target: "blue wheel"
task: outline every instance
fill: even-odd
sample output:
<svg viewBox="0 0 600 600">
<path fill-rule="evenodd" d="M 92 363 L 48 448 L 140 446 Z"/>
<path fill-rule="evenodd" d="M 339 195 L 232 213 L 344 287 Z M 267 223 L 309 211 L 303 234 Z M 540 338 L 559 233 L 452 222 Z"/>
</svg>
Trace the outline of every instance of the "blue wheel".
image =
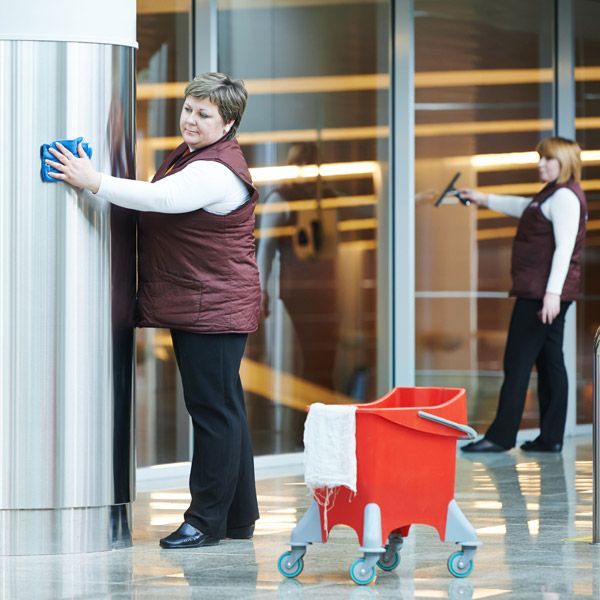
<svg viewBox="0 0 600 600">
<path fill-rule="evenodd" d="M 461 578 L 468 576 L 471 572 L 473 568 L 473 561 L 464 559 L 464 551 L 457 551 L 448 558 L 447 566 L 449 571 L 454 577 Z"/>
<path fill-rule="evenodd" d="M 389 554 L 386 547 L 386 552 L 381 556 L 376 565 L 381 569 L 385 571 L 392 571 L 396 569 L 400 563 L 400 554 L 396 550 L 393 554 Z"/>
<path fill-rule="evenodd" d="M 291 578 L 295 578 L 302 572 L 304 565 L 302 557 L 298 558 L 297 562 L 292 562 L 290 559 L 291 555 L 291 551 L 284 552 L 279 558 L 277 565 L 279 571 L 284 577 Z"/>
<path fill-rule="evenodd" d="M 375 577 L 376 571 L 374 566 L 369 569 L 364 568 L 365 558 L 360 558 L 352 563 L 349 570 L 351 579 L 358 585 L 367 585 L 372 582 Z"/>
</svg>

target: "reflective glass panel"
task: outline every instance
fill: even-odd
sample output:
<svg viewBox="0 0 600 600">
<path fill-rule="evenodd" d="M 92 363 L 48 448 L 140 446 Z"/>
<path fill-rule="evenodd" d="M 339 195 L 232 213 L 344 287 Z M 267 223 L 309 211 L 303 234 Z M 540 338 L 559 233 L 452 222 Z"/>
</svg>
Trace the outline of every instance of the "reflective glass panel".
<svg viewBox="0 0 600 600">
<path fill-rule="evenodd" d="M 183 90 L 191 72 L 190 53 L 190 38 L 191 0 L 164 1 L 138 0 L 137 30 L 139 49 L 137 56 L 137 178 L 150 180 L 166 154 L 180 142 L 179 121 Z M 184 405 L 169 330 L 138 329 L 136 333 L 137 366 L 136 435 L 138 466 L 143 466 L 189 460 L 189 419 Z"/>
<path fill-rule="evenodd" d="M 263 320 L 259 331 L 250 337 L 242 372 L 256 454 L 296 451 L 301 449 L 306 406 L 313 402 L 336 403 L 361 402 L 377 398 L 379 370 L 390 359 L 377 350 L 378 310 L 379 278 L 386 281 L 390 274 L 377 267 L 379 253 L 388 251 L 379 234 L 378 208 L 388 202 L 386 178 L 388 156 L 389 114 L 388 110 L 390 2 L 337 0 L 321 2 L 286 0 L 258 0 L 250 2 L 230 0 L 218 2 L 218 69 L 245 80 L 250 96 L 239 139 L 262 197 L 257 212 L 257 253 L 263 290 Z"/>
<path fill-rule="evenodd" d="M 586 193 L 588 204 L 588 220 L 584 262 L 582 298 L 577 302 L 577 379 L 578 389 L 577 422 L 589 424 L 592 420 L 592 404 L 593 400 L 592 377 L 593 343 L 595 334 L 600 324 L 600 117 L 600 39 L 597 26 L 600 18 L 600 2 L 596 0 L 576 0 L 574 4 L 575 16 L 575 30 L 576 66 L 575 71 L 576 93 L 576 123 L 577 139 L 583 149 L 583 181 L 582 186 Z"/>
<path fill-rule="evenodd" d="M 511 244 L 517 220 L 483 209 L 463 206 L 450 194 L 437 209 L 432 203 L 456 173 L 461 173 L 456 187 L 475 187 L 486 192 L 531 195 L 538 190 L 535 147 L 540 138 L 553 134 L 553 1 L 547 0 L 484 2 L 477 0 L 416 0 L 415 36 L 416 154 L 416 254 L 417 384 L 422 385 L 457 385 L 467 387 L 471 423 L 483 432 L 494 416 L 501 381 L 503 352 L 513 300 L 508 298 Z M 533 393 L 529 393 L 522 427 L 536 426 L 537 404 Z M 533 375 L 530 392 L 536 390 Z"/>
</svg>

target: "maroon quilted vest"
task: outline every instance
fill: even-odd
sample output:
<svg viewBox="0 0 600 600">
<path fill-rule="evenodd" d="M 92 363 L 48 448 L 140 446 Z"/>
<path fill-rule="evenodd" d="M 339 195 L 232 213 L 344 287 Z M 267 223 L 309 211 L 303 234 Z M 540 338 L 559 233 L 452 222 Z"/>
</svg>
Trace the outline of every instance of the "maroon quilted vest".
<svg viewBox="0 0 600 600">
<path fill-rule="evenodd" d="M 585 237 L 585 225 L 587 217 L 587 205 L 585 196 L 579 184 L 572 180 L 562 184 L 549 183 L 534 197 L 521 216 L 513 243 L 511 270 L 513 285 L 509 295 L 531 299 L 543 299 L 550 273 L 555 244 L 552 223 L 543 214 L 541 208 L 543 203 L 555 192 L 562 187 L 566 187 L 575 193 L 580 203 L 580 214 L 579 227 L 567 275 L 560 299 L 564 301 L 574 300 L 578 294 L 581 275 L 581 261 Z"/>
<path fill-rule="evenodd" d="M 220 140 L 210 146 L 189 153 L 186 144 L 182 144 L 171 153 L 160 167 L 153 180 L 157 181 L 181 170 L 193 161 L 204 160 L 218 161 L 227 167 L 246 184 L 251 195 L 251 199 L 228 215 L 214 215 L 202 209 L 182 214 L 170 214 L 151 212 L 139 213 L 139 283 L 137 305 L 137 326 L 142 327 L 165 327 L 200 333 L 247 333 L 257 329 L 259 320 L 260 292 L 258 272 L 255 259 L 254 212 L 258 196 L 237 140 Z"/>
</svg>

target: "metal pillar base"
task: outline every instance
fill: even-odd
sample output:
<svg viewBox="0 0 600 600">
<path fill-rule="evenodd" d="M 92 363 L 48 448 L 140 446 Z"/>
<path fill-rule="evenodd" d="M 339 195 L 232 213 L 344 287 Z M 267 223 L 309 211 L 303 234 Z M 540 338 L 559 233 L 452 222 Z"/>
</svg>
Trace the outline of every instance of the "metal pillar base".
<svg viewBox="0 0 600 600">
<path fill-rule="evenodd" d="M 0 510 L 0 555 L 33 555 L 99 552 L 128 547 L 132 546 L 131 533 L 131 503 L 110 506 L 56 509 L 48 509 Z"/>
</svg>

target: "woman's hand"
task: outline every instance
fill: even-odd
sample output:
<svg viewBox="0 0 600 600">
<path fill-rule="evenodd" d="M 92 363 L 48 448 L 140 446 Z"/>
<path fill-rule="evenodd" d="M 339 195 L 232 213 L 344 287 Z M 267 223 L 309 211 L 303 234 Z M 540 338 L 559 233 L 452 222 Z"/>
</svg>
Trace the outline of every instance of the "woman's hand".
<svg viewBox="0 0 600 600">
<path fill-rule="evenodd" d="M 60 152 L 51 147 L 49 151 L 56 157 L 57 161 L 46 160 L 47 164 L 60 173 L 48 173 L 51 177 L 58 179 L 75 187 L 82 189 L 87 189 L 93 193 L 97 192 L 100 186 L 101 176 L 92 166 L 80 143 L 78 146 L 78 157 L 74 155 L 65 147 L 60 142 L 56 142 L 57 146 Z"/>
<path fill-rule="evenodd" d="M 479 206 L 482 205 L 487 205 L 489 195 L 478 191 L 474 189 L 466 188 L 461 189 L 457 190 L 461 197 Z"/>
<path fill-rule="evenodd" d="M 540 318 L 543 324 L 551 324 L 558 315 L 560 311 L 560 296 L 557 294 L 547 292 L 544 296 L 543 301 L 543 306 L 540 312 Z"/>
</svg>

